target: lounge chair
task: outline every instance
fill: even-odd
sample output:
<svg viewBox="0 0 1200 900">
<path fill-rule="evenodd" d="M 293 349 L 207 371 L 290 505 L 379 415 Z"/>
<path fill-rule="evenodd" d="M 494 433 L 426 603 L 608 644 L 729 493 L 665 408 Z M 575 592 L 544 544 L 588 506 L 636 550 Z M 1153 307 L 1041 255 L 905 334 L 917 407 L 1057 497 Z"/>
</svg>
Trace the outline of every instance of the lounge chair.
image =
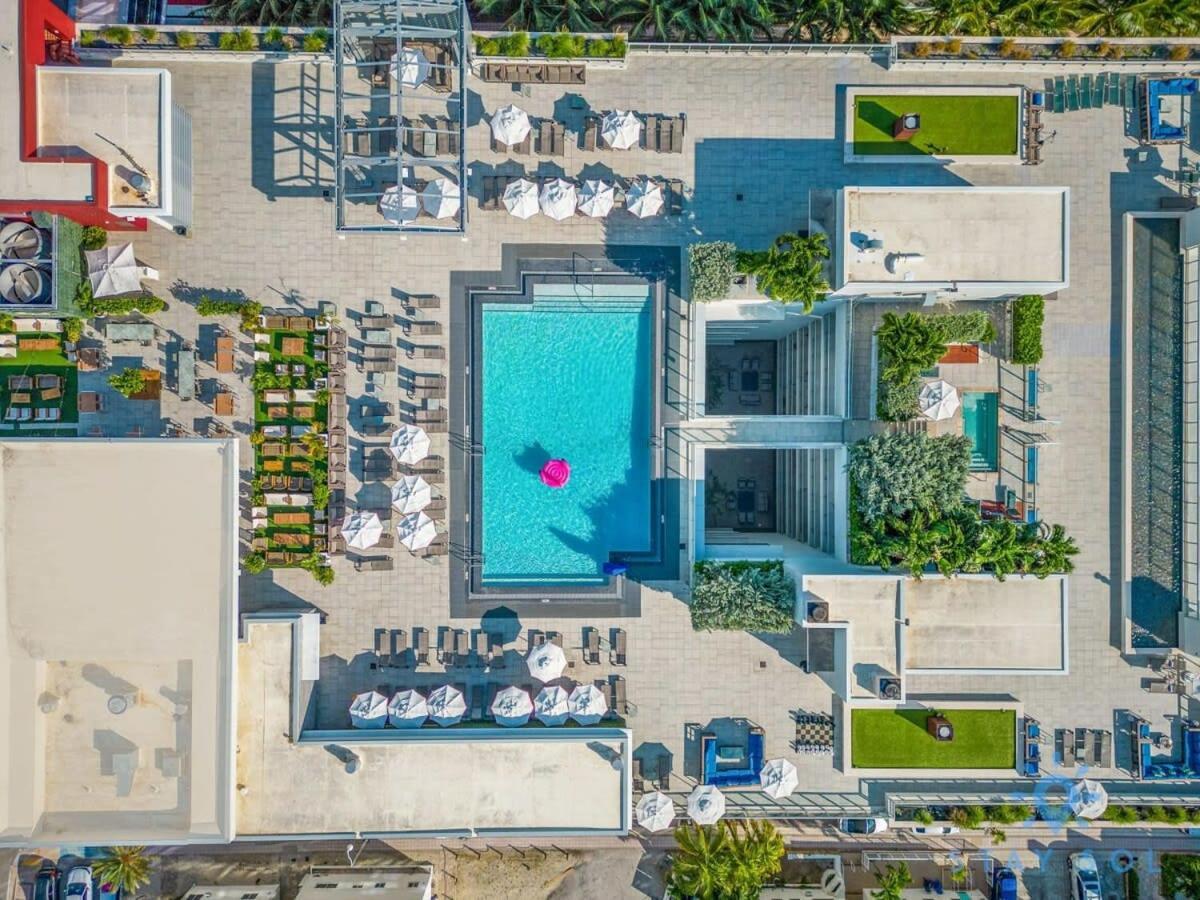
<svg viewBox="0 0 1200 900">
<path fill-rule="evenodd" d="M 403 330 L 406 335 L 429 336 L 440 336 L 443 332 L 443 328 L 441 323 L 436 321 L 408 321 L 403 324 Z"/>
<path fill-rule="evenodd" d="M 473 651 L 472 662 L 476 665 L 484 665 L 488 662 L 489 648 L 489 637 L 487 633 L 481 630 L 476 630 L 472 636 L 473 644 Z"/>
<path fill-rule="evenodd" d="M 612 676 L 612 682 L 614 694 L 614 704 L 612 708 L 617 715 L 625 716 L 627 712 L 626 683 L 624 677 L 619 675 Z"/>
<path fill-rule="evenodd" d="M 407 307 L 419 309 L 440 309 L 440 296 L 433 294 L 414 294 L 408 296 L 404 302 Z"/>
<path fill-rule="evenodd" d="M 584 663 L 591 665 L 599 664 L 600 660 L 600 638 L 598 629 L 590 626 L 585 629 L 584 648 Z"/>
<path fill-rule="evenodd" d="M 543 155 L 563 156 L 565 151 L 564 141 L 565 137 L 565 126 L 553 120 L 544 120 L 540 123 L 538 152 Z"/>
<path fill-rule="evenodd" d="M 649 151 L 659 152 L 661 149 L 660 142 L 659 117 L 655 115 L 646 115 L 643 130 L 643 148 Z"/>
<path fill-rule="evenodd" d="M 427 665 L 429 661 L 429 646 L 428 629 L 422 627 L 414 629 L 415 647 L 415 657 L 417 665 Z"/>
<path fill-rule="evenodd" d="M 502 642 L 502 635 L 498 634 L 488 634 L 489 655 L 488 660 L 491 668 L 495 668 L 502 667 L 504 663 L 504 652 Z"/>
<path fill-rule="evenodd" d="M 608 715 L 615 715 L 614 694 L 612 683 L 609 679 L 597 679 L 594 683 L 596 687 L 600 690 L 605 699 L 608 710 Z"/>
<path fill-rule="evenodd" d="M 471 685 L 470 692 L 469 713 L 471 720 L 476 721 L 482 720 L 484 716 L 484 705 L 487 692 L 487 686 L 480 684 Z"/>
<path fill-rule="evenodd" d="M 626 634 L 623 629 L 614 629 L 611 658 L 614 665 L 626 666 Z"/>
<path fill-rule="evenodd" d="M 425 359 L 444 360 L 446 356 L 445 348 L 440 346 L 430 346 L 410 345 L 406 351 L 409 358 L 418 359 Z"/>
<path fill-rule="evenodd" d="M 656 778 L 660 790 L 666 791 L 670 791 L 670 779 L 671 761 L 669 755 L 663 753 L 658 756 Z"/>
<path fill-rule="evenodd" d="M 437 654 L 437 661 L 444 664 L 451 660 L 453 652 L 453 633 L 451 629 L 447 628 L 441 628 L 438 633 Z"/>
<path fill-rule="evenodd" d="M 586 119 L 584 131 L 581 137 L 582 145 L 582 149 L 586 151 L 596 151 L 599 133 L 599 121 L 595 116 L 590 116 Z"/>
</svg>

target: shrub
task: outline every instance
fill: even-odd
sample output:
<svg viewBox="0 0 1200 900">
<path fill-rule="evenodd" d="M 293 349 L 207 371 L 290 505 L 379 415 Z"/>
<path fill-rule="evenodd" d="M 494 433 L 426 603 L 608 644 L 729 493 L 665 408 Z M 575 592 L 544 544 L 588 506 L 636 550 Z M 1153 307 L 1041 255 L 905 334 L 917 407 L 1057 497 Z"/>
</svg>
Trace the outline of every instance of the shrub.
<svg viewBox="0 0 1200 900">
<path fill-rule="evenodd" d="M 1109 50 L 1108 54 L 1108 58 L 1115 60 L 1119 60 L 1125 57 L 1125 48 L 1121 45 L 1112 45 Z"/>
<path fill-rule="evenodd" d="M 272 26 L 266 30 L 263 36 L 262 43 L 267 46 L 276 47 L 282 46 L 284 34 L 283 29 L 277 26 Z"/>
<path fill-rule="evenodd" d="M 1004 38 L 997 47 L 997 55 L 1003 58 L 1012 58 L 1016 49 L 1016 42 L 1011 38 Z"/>
<path fill-rule="evenodd" d="M 995 340 L 996 332 L 989 316 L 983 312 L 960 314 L 922 315 L 915 312 L 908 312 L 902 315 L 887 311 L 883 316 L 876 333 L 880 364 L 880 379 L 893 385 L 905 385 L 917 378 L 920 372 L 933 366 L 945 354 L 948 343 L 987 342 Z"/>
<path fill-rule="evenodd" d="M 1139 816 L 1137 810 L 1129 806 L 1124 806 L 1110 805 L 1106 810 L 1103 816 L 1104 819 L 1118 824 L 1131 824 L 1139 820 Z"/>
<path fill-rule="evenodd" d="M 740 251 L 737 255 L 737 267 L 739 271 L 756 276 L 758 289 L 769 297 L 781 303 L 801 303 L 805 312 L 810 312 L 816 301 L 830 290 L 824 276 L 824 261 L 831 255 L 825 234 L 801 235 L 795 232 L 778 235 L 767 251 Z"/>
<path fill-rule="evenodd" d="M 129 368 L 109 376 L 107 380 L 109 385 L 124 397 L 128 398 L 145 390 L 146 384 L 145 370 L 140 368 Z"/>
<path fill-rule="evenodd" d="M 1012 302 L 1012 312 L 1013 332 L 1011 361 L 1018 364 L 1031 365 L 1039 363 L 1043 355 L 1042 334 L 1044 318 L 1044 298 L 1039 295 L 1026 295 Z"/>
<path fill-rule="evenodd" d="M 200 316 L 240 315 L 248 301 L 240 299 L 215 299 L 206 294 L 200 297 L 196 305 L 196 311 Z"/>
<path fill-rule="evenodd" d="M 159 34 L 158 29 L 150 26 L 143 26 L 138 29 L 142 41 L 148 43 L 152 43 L 156 41 Z"/>
<path fill-rule="evenodd" d="M 266 569 L 266 561 L 264 556 L 260 553 L 252 552 L 243 557 L 242 564 L 243 571 L 251 575 L 260 573 Z"/>
<path fill-rule="evenodd" d="M 193 49 L 197 44 L 197 38 L 191 31 L 180 31 L 175 33 L 175 45 L 181 49 Z"/>
<path fill-rule="evenodd" d="M 1031 48 L 1026 46 L 1017 46 L 1012 53 L 1011 58 L 1018 60 L 1028 60 L 1032 58 L 1033 52 Z"/>
<path fill-rule="evenodd" d="M 1200 897 L 1200 855 L 1168 853 L 1161 857 L 1161 894 L 1166 897 L 1182 896 L 1191 898 Z"/>
<path fill-rule="evenodd" d="M 81 31 L 78 36 L 78 40 L 81 47 L 92 47 L 96 41 L 98 36 L 95 31 Z"/>
<path fill-rule="evenodd" d="M 501 55 L 513 57 L 525 57 L 530 55 L 531 41 L 529 34 L 523 31 L 519 31 L 508 35 L 500 39 L 498 43 Z"/>
<path fill-rule="evenodd" d="M 83 281 L 78 288 L 75 305 L 88 317 L 94 317 L 112 315 L 126 315 L 136 311 L 147 315 L 167 309 L 165 301 L 151 294 L 120 295 L 115 297 L 93 298 L 90 283 Z"/>
<path fill-rule="evenodd" d="M 1168 52 L 1168 58 L 1173 61 L 1185 61 L 1191 59 L 1191 48 L 1185 45 L 1175 45 L 1170 48 Z"/>
<path fill-rule="evenodd" d="M 622 59 L 626 57 L 627 53 L 627 45 L 626 38 L 622 35 L 616 35 L 610 41 L 610 57 Z"/>
<path fill-rule="evenodd" d="M 333 583 L 335 576 L 334 570 L 330 567 L 323 564 L 322 559 L 319 555 L 314 553 L 301 562 L 300 566 L 311 574 L 318 584 L 323 586 L 327 586 Z"/>
<path fill-rule="evenodd" d="M 475 44 L 475 51 L 477 55 L 487 57 L 501 55 L 500 44 L 499 39 L 475 36 L 474 40 Z"/>
<path fill-rule="evenodd" d="M 957 56 L 962 52 L 963 44 L 961 40 L 957 38 L 954 38 L 947 41 L 944 46 L 945 52 L 949 54 Z"/>
<path fill-rule="evenodd" d="M 83 320 L 77 317 L 68 317 L 63 320 L 63 332 L 65 340 L 72 343 L 77 343 L 83 335 Z"/>
<path fill-rule="evenodd" d="M 919 401 L 920 383 L 915 379 L 902 384 L 893 384 L 889 382 L 881 382 L 878 387 L 876 406 L 876 416 L 883 421 L 900 422 L 911 420 L 920 414 Z"/>
<path fill-rule="evenodd" d="M 112 25 L 106 27 L 101 31 L 101 35 L 107 43 L 128 47 L 134 42 L 134 33 L 129 27 L 122 25 Z"/>
<path fill-rule="evenodd" d="M 1079 51 L 1079 47 L 1073 40 L 1065 40 L 1060 42 L 1056 49 L 1056 53 L 1059 58 L 1067 59 L 1075 57 Z"/>
<path fill-rule="evenodd" d="M 84 251 L 94 251 L 102 248 L 106 246 L 108 241 L 108 234 L 106 230 L 99 226 L 87 226 L 82 230 L 81 247 Z"/>
<path fill-rule="evenodd" d="M 257 36 L 248 29 L 243 28 L 232 32 L 222 32 L 217 45 L 221 50 L 245 52 L 254 51 L 257 47 Z"/>
<path fill-rule="evenodd" d="M 6 313 L 0 313 L 0 333 L 12 333 L 15 329 L 15 321 L 13 315 Z"/>
<path fill-rule="evenodd" d="M 704 301 L 724 299 L 728 294 L 735 272 L 735 263 L 737 252 L 735 245 L 729 242 L 708 242 L 691 244 L 688 249 L 689 274 L 691 297 L 692 301 Z"/>
<path fill-rule="evenodd" d="M 781 560 L 761 562 L 730 562 L 700 561 L 695 564 L 690 610 L 693 630 L 739 630 L 782 633 L 790 632 L 794 626 L 795 584 L 785 571 Z"/>
<path fill-rule="evenodd" d="M 912 816 L 914 821 L 922 825 L 931 825 L 935 820 L 931 811 L 925 808 L 922 808 L 915 811 Z"/>
<path fill-rule="evenodd" d="M 314 484 L 312 492 L 312 503 L 315 509 L 325 509 L 328 505 L 330 497 L 330 490 L 327 483 L 319 482 Z"/>
<path fill-rule="evenodd" d="M 324 52 L 328 43 L 328 32 L 324 29 L 319 28 L 310 33 L 305 36 L 302 43 L 303 52 L 316 53 Z"/>
<path fill-rule="evenodd" d="M 924 433 L 886 433 L 872 436 L 853 445 L 848 453 L 847 474 L 853 485 L 855 505 L 860 514 L 868 520 L 892 516 L 903 516 L 913 511 L 945 511 L 959 507 L 969 473 L 971 440 L 963 435 L 945 435 L 931 437 Z"/>
<path fill-rule="evenodd" d="M 963 807 L 953 807 L 950 812 L 950 821 L 962 828 L 977 829 L 986 821 L 986 813 L 984 807 L 977 805 L 971 805 Z"/>
<path fill-rule="evenodd" d="M 239 312 L 241 323 L 241 327 L 245 330 L 250 330 L 256 326 L 258 318 L 262 311 L 262 304 L 256 301 L 251 300 L 247 300 L 242 302 Z"/>
<path fill-rule="evenodd" d="M 1011 825 L 1028 821 L 1034 817 L 1034 810 L 1029 805 L 1023 804 L 1006 805 L 990 806 L 986 809 L 988 821 L 1002 825 Z"/>
<path fill-rule="evenodd" d="M 933 53 L 933 45 L 928 42 L 920 42 L 915 45 L 913 49 L 913 56 L 917 58 L 927 58 Z"/>
<path fill-rule="evenodd" d="M 1095 51 L 1096 55 L 1101 58 L 1110 58 L 1114 45 L 1107 41 L 1102 41 L 1097 44 Z"/>
<path fill-rule="evenodd" d="M 536 42 L 537 49 L 548 58 L 571 58 L 582 57 L 585 51 L 586 37 L 563 32 L 541 35 Z"/>
<path fill-rule="evenodd" d="M 253 431 L 248 438 L 251 445 L 257 447 L 262 445 L 266 440 L 266 436 L 264 432 L 260 431 Z"/>
<path fill-rule="evenodd" d="M 610 55 L 610 42 L 606 39 L 592 39 L 587 41 L 586 50 L 586 56 L 593 58 L 603 58 Z"/>
</svg>

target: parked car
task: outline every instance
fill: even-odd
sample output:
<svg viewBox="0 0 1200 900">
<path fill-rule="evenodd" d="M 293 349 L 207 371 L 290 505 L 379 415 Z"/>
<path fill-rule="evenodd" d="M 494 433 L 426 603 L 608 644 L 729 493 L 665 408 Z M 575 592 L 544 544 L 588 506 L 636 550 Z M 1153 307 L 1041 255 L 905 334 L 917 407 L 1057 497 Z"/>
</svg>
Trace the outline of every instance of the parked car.
<svg viewBox="0 0 1200 900">
<path fill-rule="evenodd" d="M 842 819 L 838 822 L 838 829 L 847 834 L 855 834 L 870 835 L 882 833 L 888 830 L 888 824 L 885 818 L 879 817 L 866 817 L 868 818 Z"/>
<path fill-rule="evenodd" d="M 93 888 L 93 879 L 91 867 L 77 866 L 69 871 L 66 884 L 66 900 L 92 900 Z"/>
<path fill-rule="evenodd" d="M 1094 857 L 1090 852 L 1073 853 L 1069 858 L 1068 865 L 1071 882 L 1071 894 L 1072 900 L 1101 900 L 1102 892 L 1098 866 Z"/>
<path fill-rule="evenodd" d="M 989 876 L 990 900 L 1017 900 L 1017 879 L 1015 873 L 1007 867 L 1000 867 L 991 872 Z"/>
<path fill-rule="evenodd" d="M 38 871 L 35 878 L 33 900 L 58 900 L 58 890 L 60 871 L 54 865 L 47 865 Z"/>
<path fill-rule="evenodd" d="M 958 834 L 959 829 L 958 827 L 951 825 L 918 825 L 911 830 L 915 834 L 926 836 L 937 836 Z"/>
</svg>

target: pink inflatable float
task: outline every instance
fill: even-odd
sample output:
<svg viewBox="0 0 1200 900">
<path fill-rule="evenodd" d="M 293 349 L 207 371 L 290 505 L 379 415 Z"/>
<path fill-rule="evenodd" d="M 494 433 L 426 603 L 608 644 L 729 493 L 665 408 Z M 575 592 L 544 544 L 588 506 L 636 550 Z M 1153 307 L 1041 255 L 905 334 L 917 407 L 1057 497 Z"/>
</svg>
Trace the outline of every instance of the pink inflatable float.
<svg viewBox="0 0 1200 900">
<path fill-rule="evenodd" d="M 542 468 L 540 472 L 540 479 L 547 486 L 553 488 L 560 488 L 566 485 L 570 477 L 571 471 L 568 462 L 564 459 L 551 459 Z"/>
</svg>

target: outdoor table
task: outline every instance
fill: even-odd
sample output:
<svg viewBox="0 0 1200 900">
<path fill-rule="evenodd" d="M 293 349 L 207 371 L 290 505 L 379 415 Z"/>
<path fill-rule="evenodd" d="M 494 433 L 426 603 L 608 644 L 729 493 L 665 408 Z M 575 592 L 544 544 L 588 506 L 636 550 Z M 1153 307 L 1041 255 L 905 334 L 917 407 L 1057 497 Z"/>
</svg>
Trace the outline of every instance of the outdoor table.
<svg viewBox="0 0 1200 900">
<path fill-rule="evenodd" d="M 27 392 L 19 392 L 11 394 L 10 401 L 13 404 L 31 404 L 31 394 Z"/>
<path fill-rule="evenodd" d="M 305 339 L 293 337 L 282 338 L 281 345 L 281 353 L 285 356 L 305 356 L 307 347 Z"/>
<path fill-rule="evenodd" d="M 234 398 L 231 393 L 221 392 L 215 395 L 214 402 L 214 413 L 219 416 L 232 416 L 234 413 Z"/>
<path fill-rule="evenodd" d="M 190 348 L 181 348 L 178 352 L 178 394 L 182 400 L 192 400 L 195 395 L 196 370 L 195 365 L 195 350 Z"/>
<path fill-rule="evenodd" d="M 90 391 L 78 392 L 77 399 L 77 405 L 80 412 L 99 412 L 99 393 Z"/>
<path fill-rule="evenodd" d="M 389 331 L 385 329 L 371 329 L 363 332 L 363 340 L 365 344 L 389 346 L 391 343 L 391 336 Z"/>
<path fill-rule="evenodd" d="M 235 361 L 233 351 L 218 350 L 215 359 L 215 368 L 218 373 L 232 373 L 235 368 Z"/>
<path fill-rule="evenodd" d="M 105 337 L 111 341 L 127 341 L 148 344 L 155 339 L 155 326 L 148 322 L 110 322 L 105 325 Z"/>
<path fill-rule="evenodd" d="M 217 352 L 226 351 L 232 352 L 235 348 L 235 345 L 233 337 L 226 335 L 217 338 L 216 345 Z"/>
</svg>

